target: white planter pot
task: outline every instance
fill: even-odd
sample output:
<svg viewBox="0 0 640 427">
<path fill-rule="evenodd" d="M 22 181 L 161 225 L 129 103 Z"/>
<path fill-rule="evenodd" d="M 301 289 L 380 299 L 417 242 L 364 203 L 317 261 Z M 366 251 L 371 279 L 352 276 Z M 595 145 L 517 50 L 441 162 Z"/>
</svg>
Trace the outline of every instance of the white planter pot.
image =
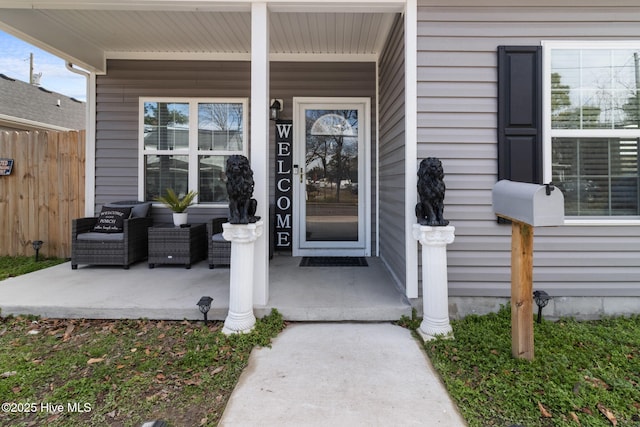
<svg viewBox="0 0 640 427">
<path fill-rule="evenodd" d="M 177 226 L 187 224 L 188 217 L 188 213 L 184 212 L 182 213 L 173 213 L 173 217 L 174 225 Z"/>
</svg>

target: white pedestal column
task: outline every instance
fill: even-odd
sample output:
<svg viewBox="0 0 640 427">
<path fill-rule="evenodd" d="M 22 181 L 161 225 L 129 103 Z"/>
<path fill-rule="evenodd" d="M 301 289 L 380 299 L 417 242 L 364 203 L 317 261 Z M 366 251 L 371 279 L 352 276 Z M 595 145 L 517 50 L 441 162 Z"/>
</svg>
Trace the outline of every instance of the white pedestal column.
<svg viewBox="0 0 640 427">
<path fill-rule="evenodd" d="M 229 311 L 222 332 L 226 334 L 243 333 L 250 332 L 255 325 L 256 319 L 253 312 L 254 260 L 254 251 L 255 241 L 263 234 L 263 221 L 248 224 L 233 224 L 227 223 L 223 224 L 223 236 L 226 240 L 231 241 L 230 290 Z"/>
<path fill-rule="evenodd" d="M 452 335 L 452 329 L 449 321 L 447 263 L 446 246 L 454 241 L 455 226 L 442 226 L 432 227 L 413 224 L 413 237 L 422 244 L 422 273 L 423 307 L 424 311 L 423 319 L 418 332 L 426 342 L 440 335 Z"/>
</svg>

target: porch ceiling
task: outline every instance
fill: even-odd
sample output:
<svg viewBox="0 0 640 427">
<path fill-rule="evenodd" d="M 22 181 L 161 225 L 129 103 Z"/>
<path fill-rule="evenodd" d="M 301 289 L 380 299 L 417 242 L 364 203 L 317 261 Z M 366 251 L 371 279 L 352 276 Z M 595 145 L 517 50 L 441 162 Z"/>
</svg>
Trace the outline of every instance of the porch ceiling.
<svg viewBox="0 0 640 427">
<path fill-rule="evenodd" d="M 251 13 L 247 3 L 211 3 L 218 6 L 215 10 L 203 10 L 204 1 L 195 6 L 189 2 L 171 2 L 171 8 L 164 2 L 162 7 L 138 6 L 146 2 L 119 3 L 105 8 L 106 2 L 88 2 L 70 9 L 69 3 L 44 2 L 39 8 L 32 4 L 17 8 L 15 1 L 0 0 L 0 29 L 91 71 L 104 72 L 106 59 L 217 59 L 224 58 L 249 59 L 251 48 Z M 350 3 L 336 3 L 329 0 L 334 6 L 290 7 L 270 3 L 270 52 L 272 60 L 289 59 L 302 55 L 322 55 L 335 58 L 346 56 L 351 60 L 375 58 L 380 53 L 391 27 L 395 13 L 403 11 L 398 0 L 363 9 L 364 2 L 358 7 L 342 7 Z"/>
</svg>

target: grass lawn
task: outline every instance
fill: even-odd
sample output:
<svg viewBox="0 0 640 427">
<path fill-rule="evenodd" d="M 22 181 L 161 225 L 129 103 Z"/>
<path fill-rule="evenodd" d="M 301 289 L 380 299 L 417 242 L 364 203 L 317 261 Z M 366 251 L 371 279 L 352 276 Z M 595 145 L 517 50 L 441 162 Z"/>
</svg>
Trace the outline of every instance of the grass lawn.
<svg viewBox="0 0 640 427">
<path fill-rule="evenodd" d="M 210 322 L 206 327 L 203 322 L 181 321 L 120 320 L 116 321 L 39 319 L 22 317 L 0 319 L 0 401 L 3 405 L 0 414 L 0 425 L 25 426 L 139 426 L 146 421 L 162 419 L 172 426 L 187 426 L 216 425 L 254 346 L 267 346 L 285 325 L 277 311 L 268 316 L 259 320 L 251 334 L 228 336 L 221 333 L 222 322 Z"/>
<path fill-rule="evenodd" d="M 173 321 L 127 320 L 110 321 L 95 320 L 40 319 L 33 317 L 0 317 L 0 426 L 140 426 L 144 421 L 165 420 L 172 426 L 212 426 L 218 423 L 230 395 L 247 363 L 251 350 L 256 346 L 266 346 L 285 327 L 280 313 L 274 312 L 259 321 L 251 334 L 228 336 L 221 333 L 221 322 Z M 55 260 L 33 262 L 33 258 L 15 258 L 1 257 L 0 262 L 0 279 L 55 265 Z"/>
<path fill-rule="evenodd" d="M 18 257 L 0 256 L 0 280 L 2 280 L 35 271 L 65 262 L 65 259 L 51 258 L 40 258 L 38 262 L 35 261 L 35 257 L 28 257 L 24 256 Z"/>
<path fill-rule="evenodd" d="M 440 339 L 425 343 L 425 348 L 434 366 L 441 376 L 450 394 L 457 403 L 469 426 L 509 426 L 514 424 L 528 427 L 543 426 L 640 426 L 640 316 L 585 322 L 563 319 L 556 322 L 546 321 L 534 325 L 535 341 L 535 357 L 532 362 L 513 358 L 511 354 L 511 326 L 510 311 L 507 306 L 498 313 L 481 316 L 473 315 L 452 323 L 455 339 L 451 340 Z M 416 328 L 420 323 L 413 322 L 411 327 Z"/>
<path fill-rule="evenodd" d="M 139 426 L 145 421 L 163 419 L 173 426 L 216 425 L 253 347 L 267 345 L 285 327 L 282 318 L 276 311 L 259 321 L 251 334 L 226 336 L 220 332 L 223 323 L 181 322 L 138 320 L 103 321 L 0 317 L 0 404 L 0 425 L 25 426 Z M 640 427 L 640 316 L 583 322 L 566 319 L 535 323 L 535 359 L 531 362 L 511 357 L 511 312 L 507 306 L 497 313 L 481 316 L 472 315 L 452 323 L 455 340 L 439 339 L 425 343 L 425 350 L 466 420 L 470 426 L 621 426 Z M 29 259 L 0 259 L 0 279 L 47 266 L 44 262 L 34 263 Z M 405 319 L 399 323 L 415 330 L 421 321 Z"/>
</svg>

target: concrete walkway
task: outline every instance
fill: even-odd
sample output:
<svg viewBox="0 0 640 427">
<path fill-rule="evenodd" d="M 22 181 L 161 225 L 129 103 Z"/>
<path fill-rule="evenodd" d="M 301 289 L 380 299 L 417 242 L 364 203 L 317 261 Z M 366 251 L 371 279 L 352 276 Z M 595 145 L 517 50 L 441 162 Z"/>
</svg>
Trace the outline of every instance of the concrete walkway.
<svg viewBox="0 0 640 427">
<path fill-rule="evenodd" d="M 463 420 L 420 346 L 408 330 L 388 323 L 309 323 L 290 325 L 275 339 L 271 348 L 261 348 L 253 350 L 249 363 L 232 395 L 219 425 L 228 427 L 245 426 L 350 426 L 467 426 Z"/>
</svg>

